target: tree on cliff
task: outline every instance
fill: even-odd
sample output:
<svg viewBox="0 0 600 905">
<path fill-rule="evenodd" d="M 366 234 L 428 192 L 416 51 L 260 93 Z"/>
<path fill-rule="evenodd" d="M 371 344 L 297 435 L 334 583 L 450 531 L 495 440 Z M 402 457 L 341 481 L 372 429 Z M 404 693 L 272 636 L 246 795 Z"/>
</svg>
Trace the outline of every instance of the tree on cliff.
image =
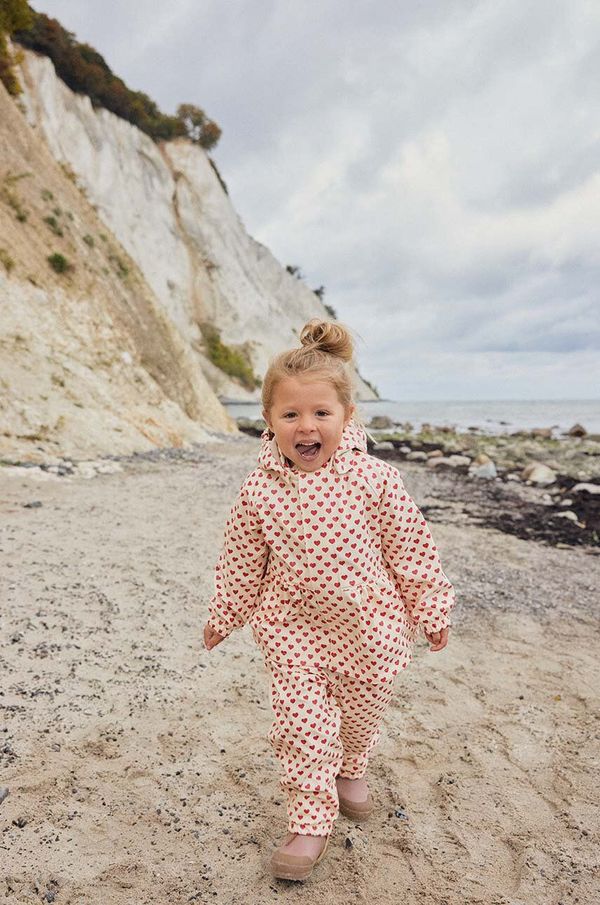
<svg viewBox="0 0 600 905">
<path fill-rule="evenodd" d="M 186 131 L 187 136 L 192 142 L 200 144 L 204 148 L 208 150 L 215 146 L 221 135 L 221 128 L 213 121 L 208 119 L 204 111 L 200 108 L 191 104 L 180 104 L 177 110 L 177 117 L 183 125 Z"/>
<path fill-rule="evenodd" d="M 18 56 L 10 53 L 7 38 L 18 30 L 30 27 L 33 20 L 33 15 L 26 0 L 0 0 L 0 79 L 10 94 L 16 95 L 22 91 L 13 68 L 19 61 Z"/>
<path fill-rule="evenodd" d="M 187 112 L 185 116 L 163 114 L 154 101 L 143 92 L 130 90 L 122 80 L 113 73 L 101 54 L 88 44 L 81 43 L 56 20 L 30 9 L 25 0 L 0 0 L 0 48 L 4 10 L 12 11 L 10 32 L 19 44 L 51 58 L 58 75 L 73 91 L 87 95 L 94 106 L 105 108 L 136 126 L 156 141 L 165 140 L 187 135 L 206 149 L 214 147 L 221 134 L 220 126 L 205 117 L 204 112 L 192 105 L 181 105 Z M 202 122 L 197 124 L 198 114 L 202 116 Z M 190 124 L 193 134 L 189 135 L 188 124 Z"/>
</svg>

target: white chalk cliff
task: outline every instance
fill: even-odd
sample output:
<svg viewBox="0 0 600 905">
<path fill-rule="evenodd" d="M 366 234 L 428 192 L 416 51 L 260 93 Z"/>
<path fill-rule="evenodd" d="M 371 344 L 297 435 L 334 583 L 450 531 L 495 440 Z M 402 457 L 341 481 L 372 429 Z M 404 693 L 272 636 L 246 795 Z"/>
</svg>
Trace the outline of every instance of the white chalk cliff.
<svg viewBox="0 0 600 905">
<path fill-rule="evenodd" d="M 0 257 L 0 289 L 3 299 L 0 333 L 3 349 L 0 454 L 22 454 L 29 448 L 73 455 L 137 449 L 203 439 L 209 431 L 235 431 L 235 426 L 216 397 L 259 399 L 259 390 L 249 390 L 208 361 L 201 329 L 203 322 L 217 327 L 225 344 L 245 350 L 256 376 L 261 378 L 273 353 L 297 344 L 300 327 L 313 316 L 329 316 L 318 298 L 306 285 L 289 274 L 265 247 L 248 236 L 205 151 L 183 138 L 158 145 L 136 127 L 74 93 L 59 79 L 49 58 L 25 51 L 20 76 L 24 91 L 16 103 L 0 86 Z M 71 395 L 81 393 L 74 410 L 54 365 L 58 348 L 68 368 L 70 359 L 86 361 L 69 382 Z M 54 274 L 46 259 L 51 252 L 60 252 L 75 266 L 65 274 Z M 373 391 L 356 375 L 356 387 L 360 399 L 374 398 Z"/>
</svg>

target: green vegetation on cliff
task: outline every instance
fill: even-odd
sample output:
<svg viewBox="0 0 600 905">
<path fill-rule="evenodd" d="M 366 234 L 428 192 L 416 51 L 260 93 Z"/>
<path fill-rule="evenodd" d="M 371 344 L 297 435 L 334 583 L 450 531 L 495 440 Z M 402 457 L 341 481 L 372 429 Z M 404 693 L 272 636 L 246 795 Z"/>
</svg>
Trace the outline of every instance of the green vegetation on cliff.
<svg viewBox="0 0 600 905">
<path fill-rule="evenodd" d="M 219 329 L 207 322 L 201 325 L 201 330 L 207 356 L 213 364 L 225 373 L 239 380 L 241 384 L 251 391 L 260 385 L 261 381 L 254 373 L 246 349 L 236 349 L 226 345 L 221 339 Z"/>
<path fill-rule="evenodd" d="M 0 80 L 4 85 L 9 93 L 14 96 L 20 93 L 21 88 L 13 68 L 19 63 L 19 56 L 10 52 L 8 45 L 8 37 L 18 29 L 26 29 L 32 26 L 33 20 L 33 12 L 29 7 L 26 0 L 0 0 Z"/>
<path fill-rule="evenodd" d="M 11 54 L 8 48 L 8 37 L 22 46 L 47 56 L 52 60 L 58 75 L 73 91 L 88 96 L 95 107 L 101 107 L 130 122 L 156 141 L 184 137 L 208 150 L 216 146 L 221 134 L 220 127 L 206 116 L 202 109 L 191 104 L 181 104 L 173 117 L 162 113 L 154 101 L 143 92 L 130 90 L 122 80 L 113 73 L 101 54 L 88 44 L 81 43 L 56 20 L 33 10 L 25 0 L 0 0 L 0 78 L 9 92 L 14 95 L 21 90 L 14 69 L 19 60 L 17 54 Z"/>
</svg>

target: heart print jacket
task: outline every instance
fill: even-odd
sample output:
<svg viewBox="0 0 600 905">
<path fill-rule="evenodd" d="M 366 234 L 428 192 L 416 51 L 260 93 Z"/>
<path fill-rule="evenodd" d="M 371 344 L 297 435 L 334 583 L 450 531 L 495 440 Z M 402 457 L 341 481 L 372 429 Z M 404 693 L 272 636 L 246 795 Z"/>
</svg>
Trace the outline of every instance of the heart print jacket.
<svg viewBox="0 0 600 905">
<path fill-rule="evenodd" d="M 410 662 L 419 624 L 431 633 L 450 624 L 450 614 L 455 602 L 454 591 L 441 566 L 439 556 L 424 517 L 406 491 L 397 468 L 368 454 L 365 431 L 352 420 L 344 430 L 339 446 L 329 460 L 315 472 L 305 472 L 286 462 L 269 430 L 263 432 L 257 467 L 246 478 L 227 519 L 224 541 L 215 570 L 215 593 L 209 604 L 209 624 L 223 637 L 248 622 L 266 661 L 288 669 L 319 666 L 370 682 L 389 682 Z"/>
</svg>

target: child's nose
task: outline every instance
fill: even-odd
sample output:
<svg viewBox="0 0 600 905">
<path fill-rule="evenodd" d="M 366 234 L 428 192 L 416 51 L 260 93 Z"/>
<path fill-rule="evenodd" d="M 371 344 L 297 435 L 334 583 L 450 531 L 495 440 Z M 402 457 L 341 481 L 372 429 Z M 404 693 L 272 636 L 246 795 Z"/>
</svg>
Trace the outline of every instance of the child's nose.
<svg viewBox="0 0 600 905">
<path fill-rule="evenodd" d="M 300 417 L 299 426 L 300 431 L 304 434 L 310 434 L 313 430 L 315 426 L 316 420 L 313 415 L 308 414 Z"/>
</svg>

